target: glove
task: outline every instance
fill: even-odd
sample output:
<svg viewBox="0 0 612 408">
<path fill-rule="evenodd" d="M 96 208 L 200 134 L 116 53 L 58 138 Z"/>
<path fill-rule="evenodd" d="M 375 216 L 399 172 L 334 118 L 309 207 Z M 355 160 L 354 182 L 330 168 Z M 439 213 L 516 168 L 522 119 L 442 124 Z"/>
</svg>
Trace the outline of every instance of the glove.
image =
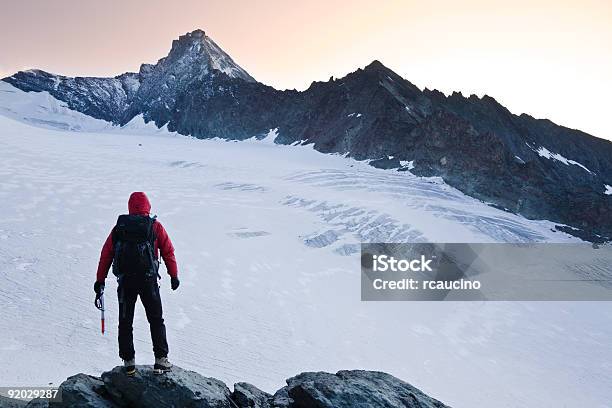
<svg viewBox="0 0 612 408">
<path fill-rule="evenodd" d="M 176 290 L 179 286 L 180 285 L 180 281 L 179 281 L 178 277 L 171 277 L 171 286 L 172 290 Z"/>
<path fill-rule="evenodd" d="M 94 284 L 94 290 L 96 294 L 96 295 L 100 296 L 104 291 L 105 286 L 104 282 L 98 282 L 97 280 Z"/>
<path fill-rule="evenodd" d="M 96 307 L 97 308 L 101 310 L 102 310 L 102 303 L 101 298 L 103 294 L 105 285 L 104 282 L 100 282 L 96 281 L 94 284 L 94 290 L 96 294 L 95 300 L 94 303 Z"/>
</svg>

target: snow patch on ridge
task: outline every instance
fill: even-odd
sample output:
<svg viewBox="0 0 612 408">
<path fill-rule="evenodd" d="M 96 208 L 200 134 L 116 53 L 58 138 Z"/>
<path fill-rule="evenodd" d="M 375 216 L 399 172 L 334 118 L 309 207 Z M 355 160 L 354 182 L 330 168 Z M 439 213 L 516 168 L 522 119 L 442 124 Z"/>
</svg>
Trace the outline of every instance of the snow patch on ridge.
<svg viewBox="0 0 612 408">
<path fill-rule="evenodd" d="M 164 124 L 162 127 L 158 128 L 154 121 L 146 122 L 142 113 L 134 117 L 126 124 L 122 126 L 118 129 L 123 133 L 136 134 L 170 134 L 179 135 L 175 132 L 170 132 L 167 128 L 167 124 Z"/>
<path fill-rule="evenodd" d="M 404 160 L 400 160 L 400 164 L 402 167 L 403 168 L 407 170 L 410 170 L 414 169 L 414 160 L 408 161 Z"/>
<path fill-rule="evenodd" d="M 275 144 L 275 140 L 278 136 L 279 135 L 278 128 L 272 128 L 274 129 L 269 129 L 268 133 L 266 135 L 261 141 L 262 142 L 270 144 Z"/>
<path fill-rule="evenodd" d="M 536 149 L 527 143 L 527 145 L 540 156 L 550 160 L 558 161 L 568 166 L 570 165 L 575 165 L 580 167 L 590 173 L 595 174 L 587 168 L 587 167 L 576 161 L 566 158 L 560 154 L 552 152 L 546 148 L 542 146 Z"/>
<path fill-rule="evenodd" d="M 241 78 L 247 80 L 253 79 L 240 67 L 213 41 L 207 36 L 206 36 L 204 41 L 206 42 L 210 51 L 211 64 L 212 68 L 216 69 L 233 78 Z"/>
</svg>

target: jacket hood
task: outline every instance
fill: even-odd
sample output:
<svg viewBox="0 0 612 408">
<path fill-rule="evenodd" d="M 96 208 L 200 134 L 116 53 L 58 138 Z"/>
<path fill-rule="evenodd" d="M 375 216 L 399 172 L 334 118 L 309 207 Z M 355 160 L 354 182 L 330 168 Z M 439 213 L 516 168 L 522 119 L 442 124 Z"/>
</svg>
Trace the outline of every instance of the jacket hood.
<svg viewBox="0 0 612 408">
<path fill-rule="evenodd" d="M 144 192 L 133 192 L 130 196 L 128 202 L 128 206 L 129 214 L 134 215 L 147 215 L 150 213 L 151 205 L 148 198 Z"/>
</svg>

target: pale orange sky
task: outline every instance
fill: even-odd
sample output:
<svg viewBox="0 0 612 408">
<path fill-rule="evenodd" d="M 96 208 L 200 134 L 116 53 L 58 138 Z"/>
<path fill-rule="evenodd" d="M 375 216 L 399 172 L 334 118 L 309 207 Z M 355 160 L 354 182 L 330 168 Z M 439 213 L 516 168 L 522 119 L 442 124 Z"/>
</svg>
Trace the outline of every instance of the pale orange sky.
<svg viewBox="0 0 612 408">
<path fill-rule="evenodd" d="M 493 0 L 381 1 L 258 1 L 64 0 L 16 1 L 2 0 L 0 8 L 0 76 L 7 76 L 20 69 L 37 68 L 68 75 L 111 75 L 137 70 L 141 62 L 154 62 L 167 54 L 173 38 L 200 27 L 257 80 L 281 88 L 305 89 L 313 81 L 342 76 L 377 59 L 419 87 L 435 88 L 447 93 L 457 89 L 465 94 L 490 94 L 516 114 L 524 112 L 612 140 L 612 126 L 609 97 L 612 93 L 612 0 L 568 0 L 498 1 Z"/>
</svg>

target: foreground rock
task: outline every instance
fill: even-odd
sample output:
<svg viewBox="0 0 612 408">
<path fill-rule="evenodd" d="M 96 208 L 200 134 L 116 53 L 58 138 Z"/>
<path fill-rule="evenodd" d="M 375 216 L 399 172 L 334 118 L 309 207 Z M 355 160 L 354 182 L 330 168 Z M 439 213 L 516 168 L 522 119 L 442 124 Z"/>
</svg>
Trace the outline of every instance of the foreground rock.
<svg viewBox="0 0 612 408">
<path fill-rule="evenodd" d="M 288 379 L 286 388 L 289 399 L 288 404 L 284 405 L 278 404 L 272 406 L 284 406 L 294 408 L 318 408 L 379 407 L 442 408 L 447 406 L 426 395 L 416 388 L 386 373 L 369 371 L 355 370 L 351 371 L 339 371 L 336 375 L 324 372 L 310 373 L 302 373 L 295 377 Z"/>
<path fill-rule="evenodd" d="M 102 374 L 101 378 L 80 374 L 71 377 L 61 384 L 62 403 L 54 403 L 38 400 L 30 401 L 25 407 L 92 407 L 96 408 L 143 407 L 263 408 L 363 408 L 370 407 L 393 408 L 443 408 L 447 406 L 423 393 L 416 388 L 386 373 L 360 370 L 341 371 L 336 374 L 321 372 L 302 373 L 287 380 L 287 385 L 271 395 L 247 383 L 236 383 L 232 393 L 223 382 L 177 367 L 172 372 L 160 376 L 154 375 L 150 366 L 139 366 L 135 377 L 126 377 L 121 366 Z M 8 401 L 0 400 L 0 407 L 10 406 Z M 24 406 L 17 403 L 11 406 Z"/>
<path fill-rule="evenodd" d="M 154 375 L 151 366 L 140 366 L 135 377 L 129 377 L 124 374 L 122 367 L 117 367 L 111 371 L 103 373 L 102 377 L 105 386 L 114 401 L 132 407 L 208 407 L 231 408 L 230 391 L 224 383 L 216 379 L 205 377 L 195 372 L 176 368 L 171 372 L 163 375 Z"/>
</svg>

